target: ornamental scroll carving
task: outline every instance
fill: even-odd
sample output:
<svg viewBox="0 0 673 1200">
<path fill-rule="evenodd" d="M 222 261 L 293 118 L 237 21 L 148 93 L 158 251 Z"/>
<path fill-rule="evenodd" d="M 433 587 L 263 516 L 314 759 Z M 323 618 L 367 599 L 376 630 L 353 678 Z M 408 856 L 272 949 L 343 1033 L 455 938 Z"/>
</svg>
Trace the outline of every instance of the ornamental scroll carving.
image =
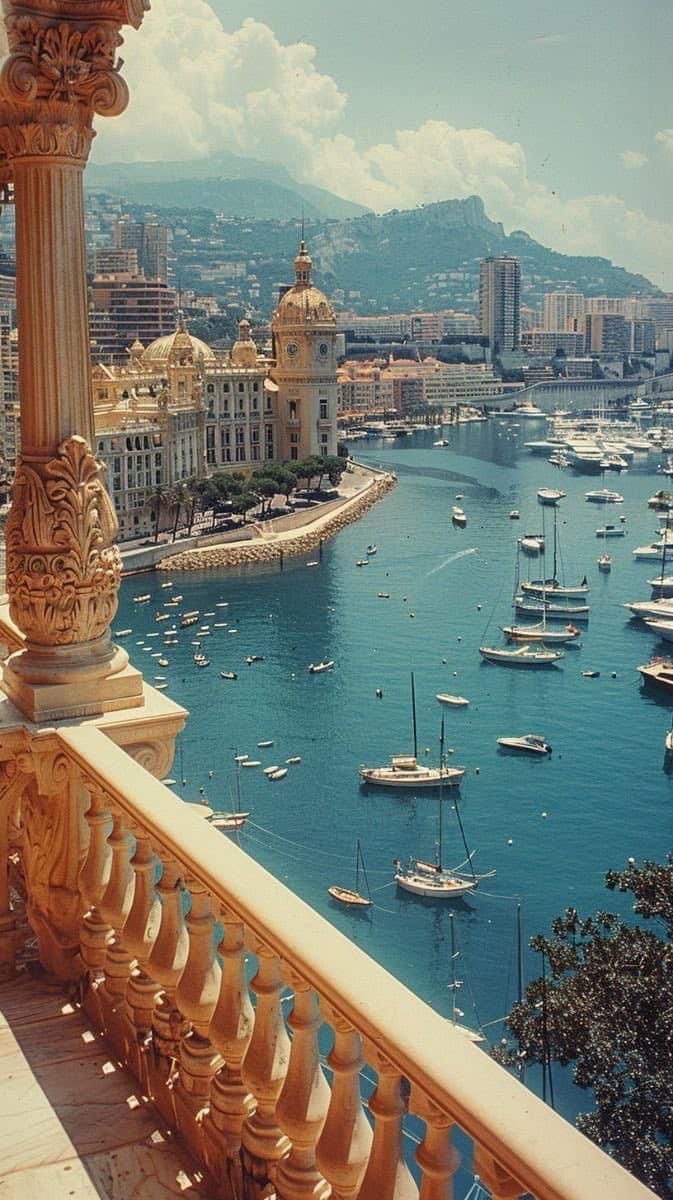
<svg viewBox="0 0 673 1200">
<path fill-rule="evenodd" d="M 116 611 L 118 590 L 121 577 L 121 560 L 117 547 L 112 544 L 118 529 L 116 517 L 102 478 L 105 467 L 95 458 L 84 439 L 75 435 L 60 444 L 57 457 L 39 466 L 20 460 L 14 485 L 13 502 L 6 528 L 7 588 L 10 599 L 10 615 L 31 643 L 50 646 L 81 644 L 104 636 Z"/>
</svg>

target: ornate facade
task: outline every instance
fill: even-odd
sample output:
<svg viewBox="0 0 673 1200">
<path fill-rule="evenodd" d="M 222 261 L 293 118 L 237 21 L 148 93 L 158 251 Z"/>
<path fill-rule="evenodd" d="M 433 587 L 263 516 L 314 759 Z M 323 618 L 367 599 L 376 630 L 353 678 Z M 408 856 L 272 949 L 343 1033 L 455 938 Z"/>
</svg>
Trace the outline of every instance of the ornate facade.
<svg viewBox="0 0 673 1200">
<path fill-rule="evenodd" d="M 269 378 L 269 360 L 259 356 L 246 319 L 240 323 L 239 337 L 230 352 L 217 354 L 201 340 L 189 335 L 180 316 L 177 331 L 150 344 L 147 348 L 135 341 L 124 367 L 94 366 L 93 375 L 96 451 L 108 467 L 108 482 L 119 521 L 121 540 L 145 536 L 155 528 L 158 488 L 169 494 L 175 486 L 221 469 L 258 469 L 266 462 L 279 462 L 277 395 Z"/>
<path fill-rule="evenodd" d="M 311 278 L 312 261 L 302 240 L 299 254 L 295 260 L 295 283 L 281 298 L 272 318 L 272 328 L 275 364 L 271 371 L 271 379 L 277 390 L 282 459 L 288 461 L 300 460 L 311 455 L 335 455 L 337 450 L 336 425 L 337 399 L 336 368 L 336 349 L 337 327 L 334 311 L 323 293 L 313 285 Z"/>
</svg>

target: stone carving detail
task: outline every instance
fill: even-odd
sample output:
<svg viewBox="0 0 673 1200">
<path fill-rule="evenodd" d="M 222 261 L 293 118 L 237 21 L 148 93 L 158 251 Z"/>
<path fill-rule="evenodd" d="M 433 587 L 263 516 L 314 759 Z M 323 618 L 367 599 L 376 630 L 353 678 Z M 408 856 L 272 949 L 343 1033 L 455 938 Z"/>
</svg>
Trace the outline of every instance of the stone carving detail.
<svg viewBox="0 0 673 1200">
<path fill-rule="evenodd" d="M 31 643 L 51 646 L 80 644 L 104 636 L 115 613 L 122 562 L 117 547 L 112 544 L 117 532 L 117 521 L 102 479 L 104 465 L 94 458 L 85 440 L 75 435 L 60 444 L 57 457 L 41 465 L 20 461 L 17 467 L 12 508 L 6 526 L 7 587 L 10 598 L 10 615 Z"/>
<path fill-rule="evenodd" d="M 90 25 L 82 29 L 62 21 L 55 25 L 47 24 L 33 16 L 10 15 L 6 21 L 10 51 L 0 74 L 0 88 L 5 99 L 31 102 L 36 99 L 61 102 L 77 102 L 102 115 L 113 116 L 122 112 L 128 103 L 128 89 L 120 74 L 115 52 L 123 40 L 116 29 L 110 26 Z"/>
<path fill-rule="evenodd" d="M 172 764 L 174 755 L 174 736 L 164 740 L 155 740 L 129 744 L 124 747 L 132 758 L 147 771 L 158 779 L 166 776 Z"/>
</svg>

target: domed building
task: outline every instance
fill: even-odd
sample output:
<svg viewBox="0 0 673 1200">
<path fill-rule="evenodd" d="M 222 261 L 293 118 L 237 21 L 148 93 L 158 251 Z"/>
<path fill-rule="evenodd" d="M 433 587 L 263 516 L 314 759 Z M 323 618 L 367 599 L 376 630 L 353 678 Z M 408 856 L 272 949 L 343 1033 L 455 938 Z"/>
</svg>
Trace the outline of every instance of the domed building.
<svg viewBox="0 0 673 1200">
<path fill-rule="evenodd" d="M 149 344 L 142 353 L 141 362 L 146 369 L 159 372 L 171 365 L 213 365 L 217 359 L 214 351 L 202 340 L 190 334 L 186 329 L 182 313 L 179 313 L 177 327 L 173 333 L 158 338 Z"/>
<path fill-rule="evenodd" d="M 302 239 L 299 252 L 294 262 L 295 282 L 280 299 L 271 321 L 275 363 L 270 376 L 278 389 L 277 410 L 279 419 L 280 457 L 284 460 L 297 461 L 312 455 L 335 455 L 337 448 L 337 376 L 336 347 L 337 327 L 335 313 L 325 295 L 313 283 L 311 278 L 312 260 Z"/>
</svg>

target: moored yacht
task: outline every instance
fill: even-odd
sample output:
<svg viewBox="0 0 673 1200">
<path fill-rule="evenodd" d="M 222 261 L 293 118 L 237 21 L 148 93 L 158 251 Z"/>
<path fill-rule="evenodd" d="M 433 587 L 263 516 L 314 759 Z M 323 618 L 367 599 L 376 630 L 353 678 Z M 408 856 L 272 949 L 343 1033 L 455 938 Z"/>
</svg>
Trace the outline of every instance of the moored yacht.
<svg viewBox="0 0 673 1200">
<path fill-rule="evenodd" d="M 541 735 L 533 734 L 529 734 L 521 736 L 500 737 L 496 739 L 499 747 L 509 750 L 521 751 L 527 753 L 546 755 L 551 753 L 552 748 Z"/>
<path fill-rule="evenodd" d="M 591 490 L 585 494 L 585 500 L 589 502 L 598 503 L 622 503 L 624 498 L 620 493 L 606 488 Z"/>
<path fill-rule="evenodd" d="M 439 767 L 428 767 L 418 763 L 416 755 L 392 755 L 389 765 L 379 767 L 362 766 L 358 769 L 360 777 L 365 784 L 395 788 L 437 788 L 441 786 L 457 786 L 465 776 L 465 767 L 454 768 L 445 766 Z"/>
</svg>

